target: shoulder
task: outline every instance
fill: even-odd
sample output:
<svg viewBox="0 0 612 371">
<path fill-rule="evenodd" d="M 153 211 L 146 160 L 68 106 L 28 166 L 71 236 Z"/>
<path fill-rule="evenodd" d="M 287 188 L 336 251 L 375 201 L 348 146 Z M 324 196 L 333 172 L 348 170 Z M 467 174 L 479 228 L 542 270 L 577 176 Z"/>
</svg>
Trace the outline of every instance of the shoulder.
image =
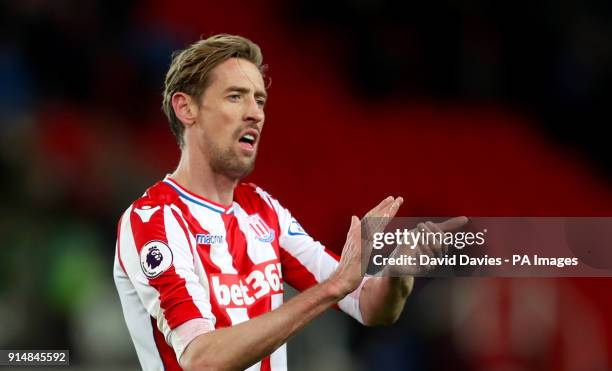
<svg viewBox="0 0 612 371">
<path fill-rule="evenodd" d="M 255 184 L 251 183 L 241 183 L 236 187 L 234 197 L 236 202 L 244 208 L 260 208 L 264 207 L 266 208 L 275 209 L 279 202 L 267 192 Z"/>
<path fill-rule="evenodd" d="M 129 218 L 133 219 L 137 216 L 136 220 L 143 223 L 147 223 L 157 214 L 163 214 L 164 207 L 172 205 L 176 203 L 179 197 L 176 191 L 174 191 L 170 185 L 162 181 L 159 181 L 145 191 L 143 195 L 132 203 L 128 209 L 123 214 L 122 219 Z M 157 212 L 161 210 L 161 213 Z"/>
</svg>

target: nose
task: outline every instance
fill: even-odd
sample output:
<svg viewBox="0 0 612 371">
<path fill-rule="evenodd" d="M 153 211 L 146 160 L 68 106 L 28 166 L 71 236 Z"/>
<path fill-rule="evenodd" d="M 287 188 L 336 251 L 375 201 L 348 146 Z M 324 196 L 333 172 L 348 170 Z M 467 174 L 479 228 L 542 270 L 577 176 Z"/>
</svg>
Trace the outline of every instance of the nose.
<svg viewBox="0 0 612 371">
<path fill-rule="evenodd" d="M 263 121 L 265 116 L 263 107 L 260 106 L 256 100 L 256 99 L 252 98 L 249 103 L 247 109 L 245 116 L 245 121 L 250 123 L 257 124 Z"/>
</svg>

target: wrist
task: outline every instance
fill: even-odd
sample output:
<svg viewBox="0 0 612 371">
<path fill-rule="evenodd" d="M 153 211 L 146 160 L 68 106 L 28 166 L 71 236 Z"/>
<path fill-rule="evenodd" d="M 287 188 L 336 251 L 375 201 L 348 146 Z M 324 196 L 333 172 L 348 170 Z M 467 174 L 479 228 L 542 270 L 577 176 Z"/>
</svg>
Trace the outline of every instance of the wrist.
<svg viewBox="0 0 612 371">
<path fill-rule="evenodd" d="M 327 293 L 334 298 L 335 302 L 340 300 L 350 293 L 345 286 L 347 286 L 342 284 L 342 280 L 335 275 L 333 275 L 323 283 L 326 287 Z"/>
</svg>

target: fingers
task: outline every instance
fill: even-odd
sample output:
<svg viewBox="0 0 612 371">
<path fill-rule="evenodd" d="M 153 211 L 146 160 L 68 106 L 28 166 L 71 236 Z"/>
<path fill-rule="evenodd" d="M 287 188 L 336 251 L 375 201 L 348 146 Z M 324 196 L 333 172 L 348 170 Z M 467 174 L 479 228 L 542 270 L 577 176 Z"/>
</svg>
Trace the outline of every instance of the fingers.
<svg viewBox="0 0 612 371">
<path fill-rule="evenodd" d="M 349 239 L 354 236 L 356 232 L 359 233 L 360 231 L 361 223 L 358 217 L 357 217 L 353 215 L 351 218 L 351 222 L 348 233 L 347 234 L 347 239 Z"/>
<path fill-rule="evenodd" d="M 444 233 L 448 231 L 453 231 L 458 229 L 465 225 L 469 220 L 463 216 L 449 219 L 441 223 L 434 223 L 429 221 L 424 223 L 419 223 L 417 226 L 418 230 L 425 234 L 429 238 L 423 243 L 421 243 L 417 246 L 419 254 L 423 254 L 432 257 L 443 257 L 448 251 L 448 247 L 443 241 Z"/>
<path fill-rule="evenodd" d="M 425 224 L 432 232 L 436 234 L 434 238 L 434 246 L 438 254 L 436 254 L 440 257 L 444 255 L 448 252 L 448 246 L 443 243 L 444 233 L 435 223 L 429 221 L 425 223 Z"/>
<path fill-rule="evenodd" d="M 398 197 L 390 204 L 383 215 L 383 217 L 388 218 L 393 218 L 396 214 L 403 202 L 403 198 L 402 197 Z"/>
<path fill-rule="evenodd" d="M 400 243 L 395 252 L 417 258 L 417 264 L 406 269 L 406 266 L 399 274 L 406 274 L 407 271 L 413 274 L 424 274 L 434 269 L 438 265 L 435 263 L 425 263 L 420 257 L 424 255 L 430 258 L 442 258 L 449 253 L 449 245 L 443 243 L 446 239 L 445 233 L 458 230 L 466 224 L 469 220 L 464 216 L 449 219 L 440 223 L 434 223 L 430 221 L 419 223 L 414 231 L 414 229 L 409 232 L 412 236 L 412 243 L 408 242 Z M 403 201 L 399 196 L 394 202 L 388 205 L 388 215 L 394 215 Z M 387 268 L 387 273 L 397 273 L 394 268 Z M 381 212 L 385 211 L 378 209 Z"/>
<path fill-rule="evenodd" d="M 459 216 L 461 217 L 456 217 L 452 218 L 440 223 L 437 223 L 437 225 L 443 233 L 444 232 L 453 231 L 458 229 L 462 227 L 469 221 L 467 217 L 463 216 Z"/>
<path fill-rule="evenodd" d="M 351 225 L 353 229 L 358 231 L 360 229 L 361 223 L 360 219 L 357 216 L 353 215 L 351 219 Z"/>
<path fill-rule="evenodd" d="M 397 212 L 399 208 L 403 202 L 403 198 L 399 197 L 395 198 L 390 196 L 383 200 L 376 206 L 367 213 L 364 217 L 393 217 Z"/>
<path fill-rule="evenodd" d="M 361 247 L 360 234 L 361 236 L 360 220 L 356 216 L 352 216 L 351 220 L 351 224 L 349 229 L 347 233 L 347 237 L 342 252 L 341 260 L 345 259 L 349 261 L 353 259 L 359 259 L 355 256 L 359 256 Z M 345 263 L 350 265 L 350 262 Z"/>
<path fill-rule="evenodd" d="M 427 240 L 423 240 L 419 242 L 417 246 L 419 255 L 426 255 L 431 258 L 437 256 L 437 250 L 430 239 L 427 237 Z M 422 233 L 424 236 L 430 236 L 432 232 L 424 223 L 419 223 L 417 226 L 418 231 Z"/>
<path fill-rule="evenodd" d="M 353 215 L 351 218 L 351 224 L 349 228 L 349 230 L 347 234 L 347 242 L 351 240 L 359 239 L 361 234 L 361 222 L 358 217 L 357 217 Z"/>
<path fill-rule="evenodd" d="M 394 198 L 390 196 L 381 202 L 364 216 L 365 228 L 365 236 L 372 236 L 374 233 L 383 231 L 390 221 L 396 214 L 403 201 L 403 197 Z"/>
<path fill-rule="evenodd" d="M 395 200 L 393 196 L 389 196 L 383 200 L 376 206 L 369 211 L 364 217 L 374 217 L 381 216 L 380 214 L 381 210 L 383 210 L 387 207 Z"/>
</svg>

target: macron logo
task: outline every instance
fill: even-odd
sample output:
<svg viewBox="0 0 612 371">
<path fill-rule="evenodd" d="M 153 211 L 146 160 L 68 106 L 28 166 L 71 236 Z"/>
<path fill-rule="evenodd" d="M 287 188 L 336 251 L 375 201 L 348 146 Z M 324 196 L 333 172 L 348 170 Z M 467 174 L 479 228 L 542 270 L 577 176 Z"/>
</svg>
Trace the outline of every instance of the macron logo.
<svg viewBox="0 0 612 371">
<path fill-rule="evenodd" d="M 152 216 L 156 211 L 160 209 L 160 205 L 153 208 L 150 207 L 152 206 L 143 206 L 141 209 L 135 208 L 134 211 L 141 219 L 143 223 L 149 222 Z"/>
<path fill-rule="evenodd" d="M 201 234 L 197 234 L 196 237 L 197 244 L 209 245 L 220 244 L 223 242 L 225 236 L 221 235 Z"/>
</svg>

